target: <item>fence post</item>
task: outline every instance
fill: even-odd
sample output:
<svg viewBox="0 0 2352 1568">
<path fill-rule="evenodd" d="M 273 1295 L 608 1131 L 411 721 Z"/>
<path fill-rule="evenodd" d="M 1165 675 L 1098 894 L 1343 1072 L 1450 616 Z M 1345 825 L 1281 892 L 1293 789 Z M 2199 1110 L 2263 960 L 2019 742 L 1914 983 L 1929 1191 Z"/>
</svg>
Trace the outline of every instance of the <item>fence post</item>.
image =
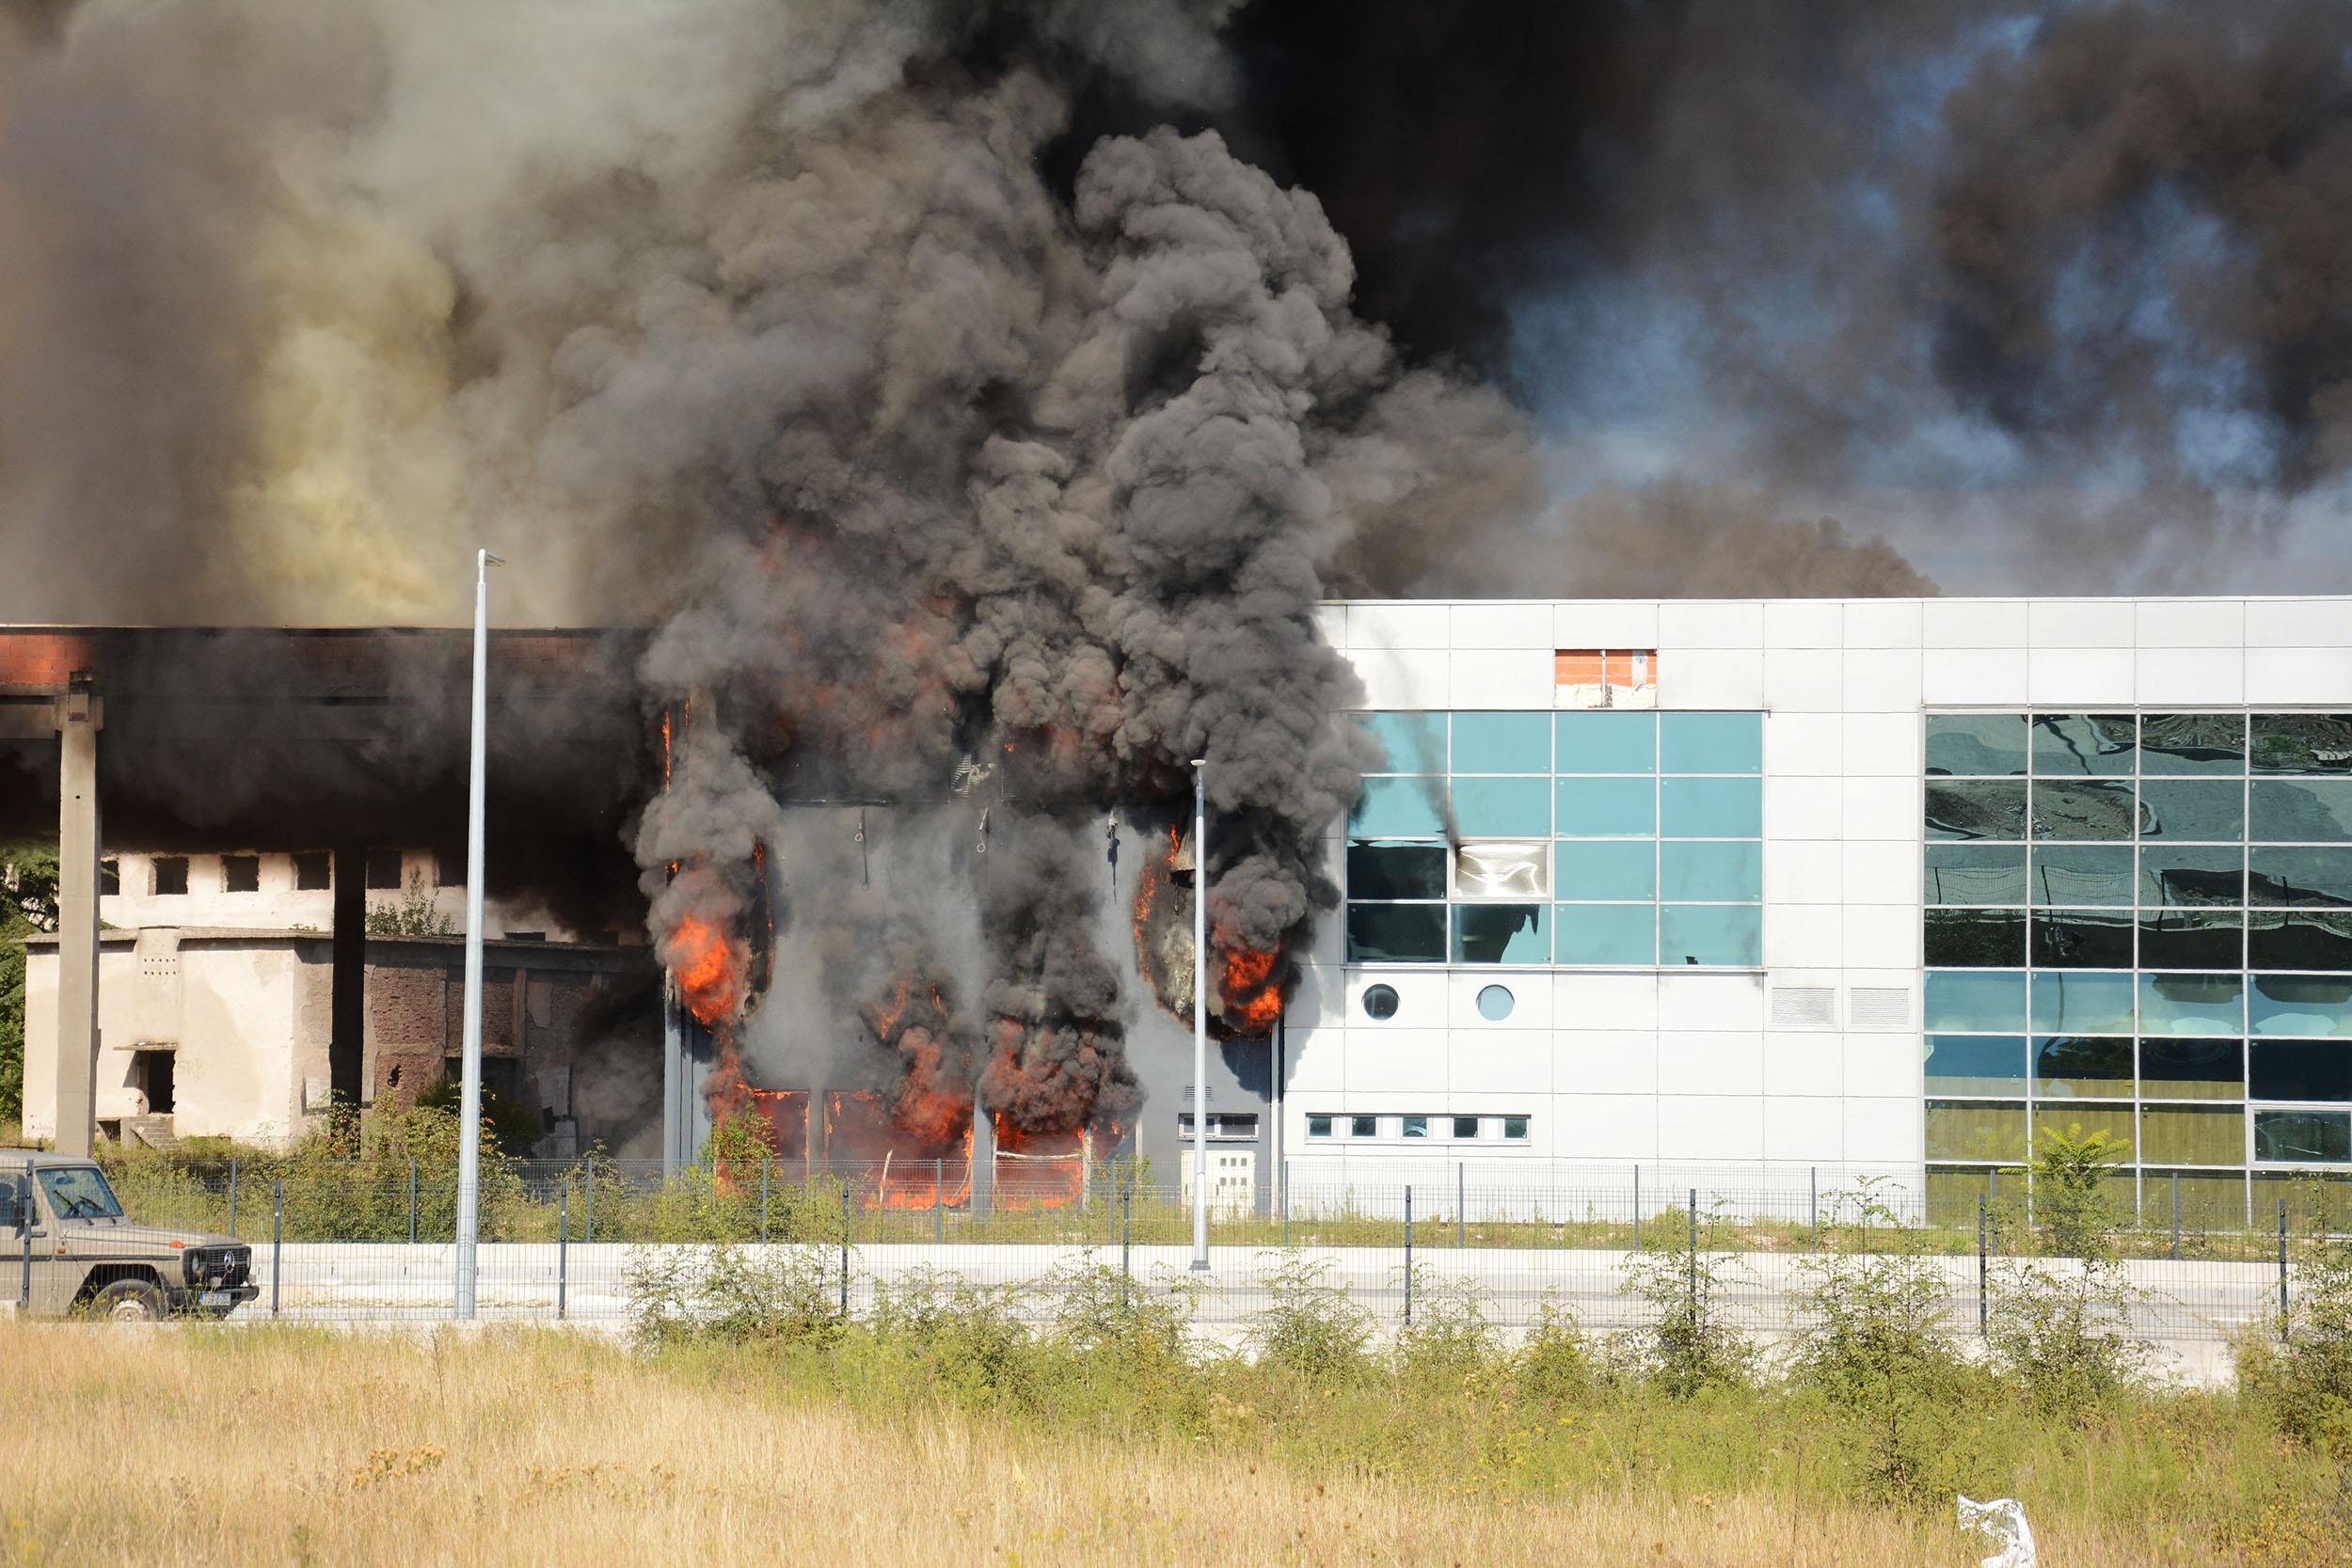
<svg viewBox="0 0 2352 1568">
<path fill-rule="evenodd" d="M 230 1162 L 228 1198 L 228 1232 L 233 1239 L 237 1234 L 237 1214 L 239 1162 L 233 1155 Z"/>
<path fill-rule="evenodd" d="M 283 1181 L 282 1177 L 274 1180 L 271 1279 L 271 1315 L 275 1317 L 279 1313 L 282 1250 L 282 1196 Z"/>
<path fill-rule="evenodd" d="M 762 1155 L 760 1168 L 760 1238 L 763 1244 L 769 1243 L 771 1236 L 771 1158 Z"/>
<path fill-rule="evenodd" d="M 594 1227 L 595 1161 L 593 1153 L 585 1164 L 583 1174 L 583 1242 L 592 1243 Z"/>
<path fill-rule="evenodd" d="M 2180 1200 L 2180 1174 L 2175 1170 L 2170 1177 L 2171 1231 L 2170 1259 L 2175 1261 L 2179 1260 L 2181 1218 Z"/>
<path fill-rule="evenodd" d="M 2283 1342 L 2290 1333 L 2287 1223 L 2286 1201 L 2282 1196 L 2278 1203 L 2278 1279 L 2280 1323 L 2280 1334 Z"/>
<path fill-rule="evenodd" d="M 1641 1189 L 1640 1167 L 1637 1162 L 1633 1167 L 1632 1210 L 1632 1246 L 1635 1251 L 1641 1250 Z"/>
<path fill-rule="evenodd" d="M 1413 1287 L 1412 1243 L 1413 1239 L 1412 1189 L 1408 1183 L 1404 1190 L 1405 1255 L 1404 1280 L 1404 1322 L 1408 1327 L 1411 1322 Z"/>
<path fill-rule="evenodd" d="M 30 1311 L 33 1275 L 33 1255 L 32 1237 L 34 1221 L 37 1211 L 32 1183 L 28 1172 L 19 1200 L 22 1206 L 17 1216 L 20 1225 L 22 1241 L 22 1274 L 19 1308 L 20 1316 L 29 1316 Z"/>
<path fill-rule="evenodd" d="M 1692 1188 L 1689 1192 L 1688 1225 L 1689 1236 L 1688 1278 L 1688 1293 L 1692 1310 L 1695 1316 L 1696 1309 L 1697 1287 L 1698 1229 L 1696 1209 L 1696 1190 Z"/>
<path fill-rule="evenodd" d="M 1812 1233 L 1812 1248 L 1818 1252 L 1820 1244 L 1818 1184 L 1818 1166 L 1811 1166 L 1808 1173 L 1810 1227 Z"/>
<path fill-rule="evenodd" d="M 1133 1178 L 1131 1169 L 1130 1180 L 1120 1192 L 1121 1275 L 1123 1279 L 1131 1271 Z"/>
<path fill-rule="evenodd" d="M 1461 1251 L 1466 1245 L 1466 1162 L 1457 1162 L 1456 1249 Z"/>
<path fill-rule="evenodd" d="M 1979 1310 L 1980 1338 L 1987 1335 L 1989 1320 L 1987 1291 L 1989 1276 L 1988 1264 L 1989 1209 L 1986 1198 L 1980 1195 L 1979 1204 Z"/>
<path fill-rule="evenodd" d="M 849 1182 L 845 1179 L 841 1191 L 841 1222 L 839 1300 L 839 1315 L 846 1323 L 849 1308 L 850 1257 L 850 1196 Z"/>
<path fill-rule="evenodd" d="M 1279 1197 L 1281 1212 L 1282 1246 L 1287 1250 L 1290 1245 L 1290 1218 L 1288 1197 L 1288 1180 L 1290 1172 L 1290 1164 L 1286 1156 L 1279 1165 Z"/>
<path fill-rule="evenodd" d="M 934 1245 L 944 1244 L 944 1219 L 945 1206 L 944 1184 L 944 1159 L 934 1158 Z"/>
<path fill-rule="evenodd" d="M 418 1241 L 418 1227 L 419 1168 L 416 1157 L 412 1155 L 409 1160 L 409 1176 L 407 1196 L 407 1242 L 413 1246 Z"/>
<path fill-rule="evenodd" d="M 564 1320 L 567 1313 L 568 1196 L 568 1180 L 559 1187 L 559 1217 L 557 1301 L 559 1321 Z"/>
</svg>

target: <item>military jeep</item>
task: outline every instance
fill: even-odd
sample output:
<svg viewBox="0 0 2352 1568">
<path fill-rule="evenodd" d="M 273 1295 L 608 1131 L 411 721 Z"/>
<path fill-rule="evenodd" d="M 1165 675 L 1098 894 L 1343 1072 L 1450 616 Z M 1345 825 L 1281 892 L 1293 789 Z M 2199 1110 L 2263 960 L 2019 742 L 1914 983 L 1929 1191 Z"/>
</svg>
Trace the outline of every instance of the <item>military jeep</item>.
<svg viewBox="0 0 2352 1568">
<path fill-rule="evenodd" d="M 176 1314 L 224 1316 L 258 1293 L 251 1280 L 251 1247 L 231 1238 L 144 1227 L 127 1217 L 102 1169 L 87 1158 L 0 1148 L 0 1304 L 13 1303 L 19 1315 L 91 1317 L 114 1321 L 155 1321 Z"/>
</svg>

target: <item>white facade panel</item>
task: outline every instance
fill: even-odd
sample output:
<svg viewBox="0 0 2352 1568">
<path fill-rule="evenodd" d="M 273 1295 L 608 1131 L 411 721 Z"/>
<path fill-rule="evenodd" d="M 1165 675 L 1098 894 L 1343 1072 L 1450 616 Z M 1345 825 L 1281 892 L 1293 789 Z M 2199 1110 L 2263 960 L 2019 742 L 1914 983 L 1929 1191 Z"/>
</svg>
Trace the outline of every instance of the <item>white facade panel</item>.
<svg viewBox="0 0 2352 1568">
<path fill-rule="evenodd" d="M 1482 650 L 1458 649 L 1452 654 L 1450 706 L 1456 708 L 1539 708 L 1551 706 L 1554 684 L 1553 656 L 1549 647 L 1521 649 Z"/>
<path fill-rule="evenodd" d="M 1670 600 L 1659 604 L 1659 645 L 1661 653 L 1669 650 L 1677 655 L 1692 649 L 1760 649 L 1764 641 L 1764 604 L 1759 601 Z"/>
<path fill-rule="evenodd" d="M 1451 606 L 1450 645 L 1456 650 L 1537 650 L 1548 656 L 1554 650 L 1550 602 L 1476 601 Z"/>
<path fill-rule="evenodd" d="M 1655 1094 L 1659 1089 L 1658 1037 L 1654 1030 L 1555 1032 L 1553 1036 L 1553 1082 L 1558 1092 Z"/>
<path fill-rule="evenodd" d="M 1915 779 L 1889 777 L 1848 777 L 1840 782 L 1843 836 L 1850 842 L 1888 840 L 1915 841 L 1921 836 L 1920 784 Z"/>
<path fill-rule="evenodd" d="M 2204 647 L 2241 648 L 2246 641 L 2249 612 L 2245 600 L 2145 600 L 2135 603 L 2135 645 L 2143 649 L 2164 647 Z M 2255 606 L 2253 614 L 2266 614 L 2270 606 Z"/>
<path fill-rule="evenodd" d="M 1921 896 L 1921 851 L 1915 837 L 1908 842 L 1850 843 L 1841 846 L 1846 903 L 1851 904 L 1899 905 L 1917 910 Z"/>
<path fill-rule="evenodd" d="M 1780 839 L 1767 841 L 1764 852 L 1764 893 L 1767 906 L 1766 935 L 1768 944 L 1784 917 L 1774 911 L 1791 905 L 1836 905 L 1842 897 L 1841 858 L 1836 845 Z"/>
<path fill-rule="evenodd" d="M 1441 709 L 1449 705 L 1451 654 L 1442 650 L 1406 650 L 1359 647 L 1348 655 L 1363 686 L 1365 705 L 1372 709 Z"/>
<path fill-rule="evenodd" d="M 1556 1127 L 1550 1144 L 1552 1154 L 1561 1159 L 1642 1162 L 1658 1159 L 1657 1100 L 1649 1094 L 1627 1095 L 1556 1095 L 1549 1109 Z"/>
<path fill-rule="evenodd" d="M 1843 1091 L 1843 1037 L 1836 1033 L 1767 1032 L 1763 1040 L 1764 1092 L 1769 1096 L 1839 1096 Z"/>
<path fill-rule="evenodd" d="M 1348 648 L 1370 650 L 1442 650 L 1451 646 L 1449 605 L 1438 602 L 1359 601 L 1348 605 Z"/>
<path fill-rule="evenodd" d="M 2344 648 L 2352 645 L 2352 597 L 2315 599 L 2286 599 L 2248 602 L 2245 607 L 2244 641 L 2249 648 Z"/>
<path fill-rule="evenodd" d="M 2329 705 L 2352 701 L 2352 649 L 2338 647 L 2250 647 L 2246 654 L 2247 702 L 2254 705 Z"/>
<path fill-rule="evenodd" d="M 2117 599 L 2062 600 L 2032 600 L 2028 606 L 2028 632 L 2030 644 L 2036 649 L 2055 648 L 2129 649 L 2136 641 L 2136 607 L 2133 601 Z"/>
<path fill-rule="evenodd" d="M 1765 653 L 1764 706 L 1774 712 L 1836 713 L 1843 710 L 1843 656 L 1836 650 L 1773 648 Z"/>
<path fill-rule="evenodd" d="M 1846 1036 L 1844 1089 L 1849 1097 L 1900 1097 L 1916 1105 L 1924 1084 L 1922 1044 L 1915 1035 L 1893 1033 L 1850 1033 Z"/>
<path fill-rule="evenodd" d="M 1842 940 L 1843 908 L 1836 904 L 1801 905 L 1773 903 L 1767 906 L 1764 938 L 1764 961 L 1770 969 L 1803 968 L 1836 969 L 1844 960 Z"/>
<path fill-rule="evenodd" d="M 1848 650 L 1843 656 L 1843 707 L 1845 712 L 1915 715 L 1920 706 L 1924 656 L 1916 649 Z"/>
<path fill-rule="evenodd" d="M 1659 1103 L 1658 1156 L 1661 1160 L 1714 1163 L 1763 1159 L 1763 1101 L 1759 1094 L 1701 1095 L 1661 1097 Z"/>
<path fill-rule="evenodd" d="M 1924 601 L 1890 599 L 1850 601 L 1843 603 L 1844 646 L 1849 649 L 1917 649 L 1923 645 Z"/>
<path fill-rule="evenodd" d="M 1874 777 L 1888 776 L 1916 781 L 1922 774 L 1922 735 L 1920 716 L 1915 705 L 1902 712 L 1851 712 L 1843 716 L 1841 736 L 1842 771 L 1849 776 Z"/>
<path fill-rule="evenodd" d="M 1883 1099 L 1856 1098 L 1851 1090 L 1844 1101 L 1845 1134 L 1844 1159 L 1851 1164 L 1868 1165 L 1915 1164 L 1924 1157 L 1924 1133 L 1919 1101 L 1915 1095 Z"/>
<path fill-rule="evenodd" d="M 1590 1031 L 1654 1030 L 1659 1024 L 1659 975 L 1654 970 L 1627 973 L 1555 973 L 1552 977 L 1554 1027 L 1561 1030 Z"/>
<path fill-rule="evenodd" d="M 1764 781 L 1765 818 L 1772 841 L 1802 840 L 1836 840 L 1841 832 L 1843 780 L 1833 777 L 1769 777 Z"/>
<path fill-rule="evenodd" d="M 2028 605 L 2019 600 L 1931 599 L 1923 602 L 1921 643 L 1927 649 L 2021 650 L 2031 644 Z"/>
<path fill-rule="evenodd" d="M 1770 600 L 1765 603 L 1763 644 L 1769 649 L 1836 649 L 1844 645 L 1844 606 L 1840 600 Z"/>
<path fill-rule="evenodd" d="M 1450 977 L 1447 1022 L 1456 1032 L 1457 1039 L 1488 1032 L 1548 1031 L 1551 1026 L 1552 992 L 1549 974 L 1543 972 L 1490 971 L 1468 968 L 1455 971 Z M 1499 988 L 1509 994 L 1508 1015 L 1500 1020 L 1488 1019 L 1481 1009 L 1480 996 L 1491 988 Z"/>
<path fill-rule="evenodd" d="M 1835 778 L 1841 770 L 1841 716 L 1835 713 L 1804 713 L 1773 712 L 1764 728 L 1764 763 L 1767 775 L 1803 775 Z"/>
<path fill-rule="evenodd" d="M 1442 1029 L 1448 1020 L 1448 977 L 1444 971 L 1422 967 L 1364 966 L 1347 972 L 1345 1023 L 1372 1032 Z M 1374 985 L 1385 986 L 1395 992 L 1397 1001 L 1393 1014 L 1386 1020 L 1375 1020 L 1364 1010 L 1363 993 Z"/>
<path fill-rule="evenodd" d="M 2246 702 L 2246 652 L 2239 647 L 2142 648 L 2137 652 L 2135 691 L 2137 702 L 2144 706 L 2192 705 L 2234 706 Z"/>
<path fill-rule="evenodd" d="M 1348 1033 L 1344 1085 L 1352 1100 L 1365 1093 L 1425 1091 L 1443 1091 L 1447 1082 L 1447 1057 L 1451 1040 L 1444 1029 L 1385 1030 L 1351 1028 Z"/>
<path fill-rule="evenodd" d="M 1661 653 L 1660 707 L 1686 709 L 1757 709 L 1763 706 L 1763 655 L 1759 649 L 1697 649 Z"/>
<path fill-rule="evenodd" d="M 1659 1027 L 1665 1030 L 1760 1031 L 1764 1018 L 1764 984 L 1760 975 L 1746 974 L 1696 974 L 1665 970 L 1659 976 Z"/>
<path fill-rule="evenodd" d="M 2127 648 L 2036 648 L 2029 655 L 2028 702 L 2039 706 L 2058 706 L 2102 705 L 2129 705 L 2134 699 L 2136 673 L 2134 654 Z"/>
<path fill-rule="evenodd" d="M 1930 706 L 2021 705 L 2026 701 L 2029 673 L 2028 654 L 2022 646 L 1994 648 L 1929 649 L 1922 657 L 1922 703 Z"/>
<path fill-rule="evenodd" d="M 1764 1158 L 1793 1163 L 1836 1163 L 1843 1159 L 1844 1100 L 1834 1096 L 1768 1096 L 1764 1101 Z"/>
<path fill-rule="evenodd" d="M 1659 1035 L 1658 1054 L 1661 1094 L 1674 1098 L 1692 1091 L 1756 1096 L 1763 1092 L 1762 1035 L 1755 1032 L 1662 1030 Z"/>
<path fill-rule="evenodd" d="M 1645 601 L 1565 601 L 1552 607 L 1552 644 L 1557 649 L 1657 649 L 1660 638 L 1659 605 Z"/>
</svg>

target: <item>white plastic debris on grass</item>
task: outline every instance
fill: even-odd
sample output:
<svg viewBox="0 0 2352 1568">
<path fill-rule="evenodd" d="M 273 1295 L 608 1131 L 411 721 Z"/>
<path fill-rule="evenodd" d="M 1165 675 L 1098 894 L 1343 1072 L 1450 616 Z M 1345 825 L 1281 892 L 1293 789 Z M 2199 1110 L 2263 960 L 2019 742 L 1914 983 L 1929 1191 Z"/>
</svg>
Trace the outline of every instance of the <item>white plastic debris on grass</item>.
<svg viewBox="0 0 2352 1568">
<path fill-rule="evenodd" d="M 2033 1537 L 2021 1502 L 2009 1497 L 1979 1503 L 1963 1496 L 1958 1498 L 1958 1520 L 1963 1529 L 1975 1529 L 1992 1537 L 2001 1549 L 1981 1560 L 1981 1568 L 2037 1568 L 2038 1560 Z"/>
</svg>

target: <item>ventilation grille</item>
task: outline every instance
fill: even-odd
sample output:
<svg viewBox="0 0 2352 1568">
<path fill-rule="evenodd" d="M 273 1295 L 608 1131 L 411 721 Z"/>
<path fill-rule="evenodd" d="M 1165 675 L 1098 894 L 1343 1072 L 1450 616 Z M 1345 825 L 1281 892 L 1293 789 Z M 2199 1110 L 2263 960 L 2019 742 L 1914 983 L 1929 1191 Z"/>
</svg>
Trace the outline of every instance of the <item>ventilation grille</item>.
<svg viewBox="0 0 2352 1568">
<path fill-rule="evenodd" d="M 1835 1025 L 1835 990 L 1825 987 L 1773 987 L 1770 994 L 1769 1022 L 1772 1028 L 1827 1030 Z"/>
<path fill-rule="evenodd" d="M 1855 987 L 1850 990 L 1850 1017 L 1852 1029 L 1886 1031 L 1907 1030 L 1911 1023 L 1911 991 L 1905 987 L 1877 988 Z"/>
</svg>

